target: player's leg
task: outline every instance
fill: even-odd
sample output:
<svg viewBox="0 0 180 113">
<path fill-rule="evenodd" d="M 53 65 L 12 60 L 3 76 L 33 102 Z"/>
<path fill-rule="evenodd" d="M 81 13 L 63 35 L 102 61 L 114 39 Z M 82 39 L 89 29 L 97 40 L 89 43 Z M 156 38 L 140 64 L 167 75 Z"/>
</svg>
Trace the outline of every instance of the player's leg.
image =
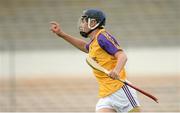
<svg viewBox="0 0 180 113">
<path fill-rule="evenodd" d="M 141 110 L 139 106 L 138 106 L 136 107 L 135 107 L 131 110 L 128 112 L 141 112 Z"/>
<path fill-rule="evenodd" d="M 136 91 L 133 89 L 125 85 L 123 87 L 111 95 L 110 97 L 112 100 L 113 105 L 112 103 L 112 105 L 114 109 L 118 112 L 140 112 L 139 106 L 140 106 L 138 101 L 137 98 Z"/>
<path fill-rule="evenodd" d="M 111 97 L 110 99 L 108 95 L 107 97 L 101 98 L 99 100 L 96 105 L 96 111 L 97 113 L 102 112 L 100 113 L 105 112 L 116 112 L 116 111 L 112 106 L 111 100 L 112 102 Z"/>
<path fill-rule="evenodd" d="M 131 104 L 132 106 L 132 108 L 128 111 L 131 112 L 140 112 L 141 110 L 140 109 L 140 105 L 138 101 L 136 91 L 132 88 L 126 85 L 124 85 L 122 89 L 123 89 L 123 90 L 126 95 L 126 96 Z"/>
<path fill-rule="evenodd" d="M 140 112 L 140 107 L 138 106 L 140 106 L 138 101 L 136 91 L 133 89 L 125 85 L 123 87 L 114 93 L 106 97 L 102 98 L 100 98 L 96 106 L 96 112 Z"/>
<path fill-rule="evenodd" d="M 116 112 L 114 109 L 106 108 L 102 108 L 96 111 L 96 113 L 111 112 L 113 113 Z"/>
</svg>

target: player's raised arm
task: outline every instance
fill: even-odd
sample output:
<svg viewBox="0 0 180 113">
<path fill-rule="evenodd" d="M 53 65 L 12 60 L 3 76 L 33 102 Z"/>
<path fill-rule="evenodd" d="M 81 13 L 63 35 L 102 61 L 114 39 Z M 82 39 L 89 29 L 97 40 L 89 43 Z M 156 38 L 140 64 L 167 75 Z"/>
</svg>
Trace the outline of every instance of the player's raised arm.
<svg viewBox="0 0 180 113">
<path fill-rule="evenodd" d="M 50 30 L 54 33 L 57 34 L 57 35 L 65 40 L 70 43 L 77 48 L 84 52 L 88 53 L 88 49 L 87 51 L 86 46 L 87 43 L 85 41 L 72 36 L 64 32 L 63 31 L 59 24 L 60 23 L 58 23 L 54 21 L 52 21 L 51 23 L 50 21 L 51 26 Z"/>
</svg>

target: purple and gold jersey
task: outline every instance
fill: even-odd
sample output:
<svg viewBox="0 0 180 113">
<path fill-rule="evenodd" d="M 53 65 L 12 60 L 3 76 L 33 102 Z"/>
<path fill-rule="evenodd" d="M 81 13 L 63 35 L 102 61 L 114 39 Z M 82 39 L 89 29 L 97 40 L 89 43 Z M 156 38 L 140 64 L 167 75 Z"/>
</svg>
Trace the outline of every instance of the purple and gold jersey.
<svg viewBox="0 0 180 113">
<path fill-rule="evenodd" d="M 86 45 L 86 49 L 87 48 L 89 52 L 89 56 L 95 60 L 100 65 L 108 70 L 112 70 L 116 66 L 117 60 L 114 55 L 117 52 L 122 50 L 119 45 L 115 38 L 105 31 L 105 29 L 100 29 L 102 30 L 99 30 L 95 37 L 90 43 Z M 104 97 L 109 95 L 113 93 L 119 89 L 123 86 L 123 83 L 122 83 L 117 80 L 112 79 L 102 72 L 95 70 L 93 70 L 94 75 L 95 75 L 99 85 L 99 97 Z M 127 79 L 126 78 L 125 69 L 123 68 L 119 74 L 120 78 L 123 80 Z"/>
</svg>

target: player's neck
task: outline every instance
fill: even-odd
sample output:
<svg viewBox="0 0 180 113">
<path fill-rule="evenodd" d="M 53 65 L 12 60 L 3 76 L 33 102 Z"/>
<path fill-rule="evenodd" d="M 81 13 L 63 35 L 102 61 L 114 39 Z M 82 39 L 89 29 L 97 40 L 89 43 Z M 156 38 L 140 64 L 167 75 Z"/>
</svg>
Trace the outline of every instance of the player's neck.
<svg viewBox="0 0 180 113">
<path fill-rule="evenodd" d="M 90 39 L 93 40 L 100 29 L 95 29 L 94 31 L 89 34 Z"/>
</svg>

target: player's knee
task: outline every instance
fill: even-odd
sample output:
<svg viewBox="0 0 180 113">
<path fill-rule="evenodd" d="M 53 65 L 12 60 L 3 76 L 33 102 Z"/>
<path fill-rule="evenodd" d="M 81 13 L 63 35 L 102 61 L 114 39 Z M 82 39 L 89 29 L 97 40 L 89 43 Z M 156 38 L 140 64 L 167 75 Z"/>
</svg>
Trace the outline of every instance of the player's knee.
<svg viewBox="0 0 180 113">
<path fill-rule="evenodd" d="M 141 112 L 141 110 L 139 106 L 136 107 L 129 111 L 130 112 Z"/>
<path fill-rule="evenodd" d="M 97 109 L 96 113 L 101 113 L 106 112 L 113 113 L 117 112 L 113 109 L 107 108 L 103 108 L 98 110 Z"/>
</svg>

